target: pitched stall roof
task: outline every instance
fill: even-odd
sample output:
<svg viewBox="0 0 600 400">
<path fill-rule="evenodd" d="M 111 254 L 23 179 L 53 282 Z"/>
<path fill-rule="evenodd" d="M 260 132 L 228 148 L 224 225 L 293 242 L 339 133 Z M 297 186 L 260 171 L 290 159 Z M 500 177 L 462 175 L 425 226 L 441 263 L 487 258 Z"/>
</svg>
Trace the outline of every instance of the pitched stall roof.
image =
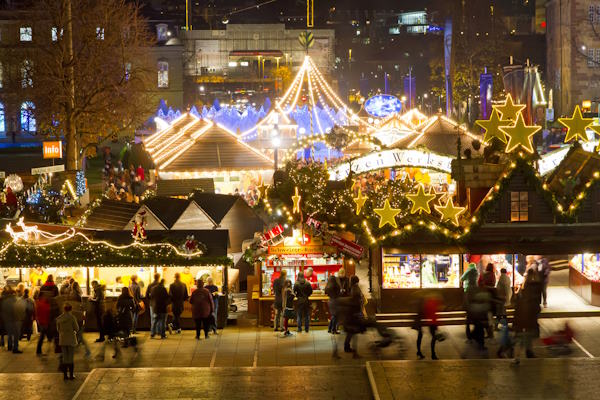
<svg viewBox="0 0 600 400">
<path fill-rule="evenodd" d="M 456 157 L 457 153 L 457 135 L 460 136 L 463 154 L 466 149 L 470 149 L 473 157 L 483 154 L 483 149 L 485 145 L 482 140 L 481 136 L 472 133 L 456 122 L 442 115 L 437 115 L 422 123 L 416 130 L 416 132 L 396 142 L 393 147 L 398 148 L 411 148 L 424 147 L 433 152 L 438 154 Z M 480 143 L 478 149 L 472 146 L 474 142 Z"/>
<path fill-rule="evenodd" d="M 221 223 L 224 218 L 234 205 L 237 200 L 242 200 L 239 196 L 232 195 L 208 193 L 198 192 L 194 192 L 191 198 L 202 208 L 217 225 Z"/>
<path fill-rule="evenodd" d="M 166 229 L 171 229 L 190 204 L 191 200 L 157 196 L 149 199 L 144 202 L 144 205 L 165 225 Z"/>
<path fill-rule="evenodd" d="M 567 208 L 573 199 L 584 189 L 586 184 L 591 181 L 600 169 L 600 154 L 589 152 L 580 147 L 573 147 L 561 162 L 550 174 L 546 180 L 546 184 L 551 191 L 556 195 L 556 197 L 563 207 Z"/>
<path fill-rule="evenodd" d="M 135 215 L 140 208 L 140 204 L 126 202 L 113 200 L 103 199 L 100 205 L 92 210 L 91 214 L 87 218 L 84 227 L 88 229 L 117 230 L 123 229 Z"/>
<path fill-rule="evenodd" d="M 161 180 L 157 181 L 157 185 L 156 194 L 159 196 L 187 196 L 196 190 L 200 190 L 203 192 L 214 193 L 215 189 L 213 178 L 199 178 L 197 179 L 187 179 Z"/>
</svg>

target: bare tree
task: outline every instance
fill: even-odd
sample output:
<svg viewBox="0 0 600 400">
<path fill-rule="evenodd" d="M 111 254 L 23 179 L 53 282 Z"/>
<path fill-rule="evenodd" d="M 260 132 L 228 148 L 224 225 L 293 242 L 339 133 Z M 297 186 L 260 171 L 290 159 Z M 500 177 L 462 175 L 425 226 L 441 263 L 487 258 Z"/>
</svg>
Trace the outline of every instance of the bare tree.
<svg viewBox="0 0 600 400">
<path fill-rule="evenodd" d="M 66 164 L 68 170 L 78 169 L 85 149 L 109 136 L 133 129 L 146 119 L 153 107 L 151 90 L 155 82 L 155 68 L 151 63 L 150 48 L 154 43 L 145 19 L 141 17 L 138 6 L 125 0 L 38 0 L 32 8 L 29 21 L 38 21 L 34 31 L 40 33 L 33 46 L 25 50 L 25 56 L 32 71 L 32 85 L 20 85 L 35 105 L 35 115 L 40 133 L 52 136 L 64 136 L 66 143 Z"/>
</svg>

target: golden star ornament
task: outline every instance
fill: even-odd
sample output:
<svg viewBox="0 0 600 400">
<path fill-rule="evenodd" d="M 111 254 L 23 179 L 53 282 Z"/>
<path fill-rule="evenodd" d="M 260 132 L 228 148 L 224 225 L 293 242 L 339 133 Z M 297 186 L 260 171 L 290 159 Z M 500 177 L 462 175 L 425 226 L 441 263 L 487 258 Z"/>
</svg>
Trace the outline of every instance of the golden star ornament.
<svg viewBox="0 0 600 400">
<path fill-rule="evenodd" d="M 358 197 L 354 198 L 353 199 L 356 205 L 356 215 L 359 215 L 367 199 L 367 197 L 362 194 L 362 190 L 359 186 L 358 193 Z"/>
<path fill-rule="evenodd" d="M 407 194 L 406 196 L 412 203 L 411 214 L 419 213 L 424 212 L 430 215 L 431 209 L 429 203 L 436 198 L 436 194 L 429 192 L 429 194 L 425 194 L 425 189 L 423 184 L 420 184 L 416 194 Z"/>
<path fill-rule="evenodd" d="M 541 126 L 534 125 L 530 127 L 526 125 L 522 114 L 519 115 L 514 125 L 498 128 L 503 132 L 504 132 L 509 139 L 506 147 L 505 152 L 509 153 L 520 147 L 529 153 L 533 153 L 534 151 L 532 141 L 533 135 L 541 129 Z"/>
<path fill-rule="evenodd" d="M 504 105 L 496 105 L 492 107 L 501 113 L 501 119 L 505 121 L 508 120 L 515 121 L 520 113 L 527 106 L 518 104 L 514 104 L 511 94 L 509 93 L 506 97 Z"/>
<path fill-rule="evenodd" d="M 441 222 L 449 221 L 456 226 L 460 225 L 459 224 L 458 217 L 466 211 L 466 207 L 462 207 L 454 206 L 452 197 L 449 197 L 444 206 L 436 205 L 434 206 L 437 211 L 441 214 Z"/>
<path fill-rule="evenodd" d="M 568 128 L 567 129 L 567 133 L 564 142 L 567 143 L 572 140 L 576 140 L 580 139 L 585 142 L 588 142 L 587 136 L 585 131 L 587 127 L 593 124 L 594 118 L 584 118 L 578 105 L 576 105 L 573 114 L 571 118 L 558 118 L 559 123 Z"/>
<path fill-rule="evenodd" d="M 380 218 L 379 224 L 379 228 L 381 228 L 388 224 L 392 226 L 393 228 L 397 228 L 397 224 L 395 218 L 399 214 L 401 210 L 399 209 L 395 209 L 391 207 L 388 199 L 386 199 L 383 208 L 377 208 L 373 210 Z"/>
<path fill-rule="evenodd" d="M 264 199 L 266 195 L 268 189 L 270 185 L 265 185 L 263 181 L 261 184 L 262 185 L 257 186 L 257 189 L 259 193 L 259 197 L 260 199 Z"/>
<path fill-rule="evenodd" d="M 491 115 L 489 120 L 476 120 L 475 123 L 485 130 L 483 141 L 488 144 L 493 138 L 496 138 L 502 142 L 507 144 L 507 140 L 505 134 L 500 130 L 500 126 L 506 126 L 506 121 L 502 121 L 499 113 L 497 109 L 493 108 Z"/>
<path fill-rule="evenodd" d="M 295 187 L 295 194 L 296 195 L 292 196 L 293 205 L 293 209 L 292 211 L 294 214 L 299 213 L 300 213 L 300 206 L 301 196 L 300 196 L 298 191 L 298 187 Z"/>
</svg>

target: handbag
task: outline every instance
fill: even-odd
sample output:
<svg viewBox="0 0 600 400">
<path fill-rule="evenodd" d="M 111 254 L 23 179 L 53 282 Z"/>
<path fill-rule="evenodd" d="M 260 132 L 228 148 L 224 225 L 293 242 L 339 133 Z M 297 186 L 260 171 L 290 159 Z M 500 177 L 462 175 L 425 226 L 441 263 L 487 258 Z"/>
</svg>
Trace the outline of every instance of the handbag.
<svg viewBox="0 0 600 400">
<path fill-rule="evenodd" d="M 138 304 L 138 315 L 142 315 L 146 310 L 145 303 L 142 301 L 141 300 Z"/>
</svg>

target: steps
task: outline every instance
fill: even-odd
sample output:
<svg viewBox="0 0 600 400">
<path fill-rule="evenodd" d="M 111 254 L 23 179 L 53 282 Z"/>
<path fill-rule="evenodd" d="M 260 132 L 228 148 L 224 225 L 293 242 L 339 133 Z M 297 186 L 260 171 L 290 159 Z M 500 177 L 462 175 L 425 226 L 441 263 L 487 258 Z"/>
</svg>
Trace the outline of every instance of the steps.
<svg viewBox="0 0 600 400">
<path fill-rule="evenodd" d="M 101 205 L 95 208 L 88 217 L 84 228 L 94 229 L 111 230 L 120 230 L 124 229 L 131 219 L 136 213 L 140 207 L 140 205 L 135 203 L 130 203 L 119 201 L 104 199 Z"/>
</svg>

